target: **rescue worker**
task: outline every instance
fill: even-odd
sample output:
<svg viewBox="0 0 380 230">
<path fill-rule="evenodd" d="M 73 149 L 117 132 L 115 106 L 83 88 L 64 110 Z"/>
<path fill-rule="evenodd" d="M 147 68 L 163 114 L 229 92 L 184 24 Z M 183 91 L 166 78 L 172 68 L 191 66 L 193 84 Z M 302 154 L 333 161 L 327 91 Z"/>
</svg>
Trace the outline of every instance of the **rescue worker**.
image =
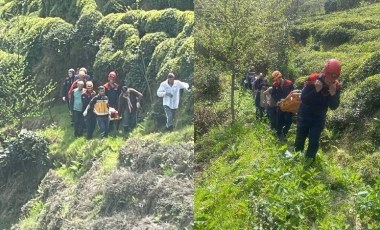
<svg viewBox="0 0 380 230">
<path fill-rule="evenodd" d="M 84 116 L 86 127 L 86 137 L 87 139 L 91 139 L 93 137 L 93 133 L 95 129 L 96 121 L 96 116 L 93 110 L 87 110 L 86 115 L 87 116 Z M 96 94 L 96 93 L 93 89 L 93 85 L 92 81 L 87 81 L 86 84 L 86 90 L 82 95 L 82 101 L 84 110 L 88 109 L 87 108 L 87 107 L 92 99 Z"/>
<path fill-rule="evenodd" d="M 89 104 L 83 114 L 85 117 L 89 111 L 93 111 L 96 115 L 97 120 L 100 131 L 100 135 L 102 139 L 108 136 L 109 126 L 110 117 L 109 110 L 108 98 L 105 94 L 105 87 L 103 86 L 99 86 L 98 89 L 98 94 L 92 98 Z"/>
<path fill-rule="evenodd" d="M 169 73 L 166 80 L 162 82 L 157 90 L 157 96 L 163 98 L 163 105 L 167 120 L 166 125 L 167 132 L 168 131 L 172 131 L 174 128 L 174 119 L 176 111 L 178 108 L 180 97 L 180 90 L 183 89 L 189 90 L 189 84 L 178 80 L 175 80 L 175 76 L 173 73 Z"/>
<path fill-rule="evenodd" d="M 319 146 L 319 139 L 324 127 L 328 108 L 333 110 L 337 109 L 340 103 L 340 84 L 338 80 L 341 70 L 341 64 L 339 60 L 335 59 L 329 59 L 325 64 L 323 70 L 319 73 L 311 74 L 304 83 L 304 87 L 301 93 L 301 103 L 297 120 L 297 130 L 295 142 L 295 151 L 303 151 L 304 149 L 305 141 L 308 136 L 309 142 L 305 155 L 305 159 L 308 165 L 314 163 Z"/>
<path fill-rule="evenodd" d="M 252 87 L 253 87 L 252 89 L 255 96 L 256 117 L 256 119 L 261 119 L 264 115 L 265 109 L 262 105 L 262 102 L 264 98 L 261 97 L 263 87 L 267 86 L 267 83 L 264 77 L 263 73 L 260 73 L 258 77 L 254 83 Z"/>
<path fill-rule="evenodd" d="M 274 71 L 272 74 L 273 80 L 273 84 L 272 89 L 271 96 L 274 100 L 276 104 L 276 129 L 277 137 L 278 137 L 280 141 L 286 141 L 287 137 L 286 136 L 291 126 L 292 120 L 292 113 L 290 112 L 286 112 L 282 111 L 279 107 L 279 103 L 281 100 L 286 98 L 290 92 L 294 90 L 294 87 L 292 81 L 285 79 L 284 80 L 280 71 Z"/>
<path fill-rule="evenodd" d="M 138 110 L 140 107 L 140 102 L 143 96 L 143 94 L 138 91 L 137 90 L 132 88 L 128 88 L 127 86 L 123 86 L 122 88 L 122 92 L 119 97 L 119 103 L 118 110 L 119 112 L 122 116 L 122 123 L 124 130 L 125 133 L 132 131 L 135 127 L 137 123 L 137 114 Z"/>
<path fill-rule="evenodd" d="M 109 102 L 109 107 L 116 109 L 118 108 L 118 100 L 121 93 L 121 87 L 116 82 L 117 76 L 116 72 L 112 71 L 108 74 L 108 82 L 104 84 L 105 90 L 105 94 L 108 98 Z M 110 121 L 109 127 L 109 131 L 112 131 L 115 122 L 120 122 L 118 121 Z"/>
</svg>

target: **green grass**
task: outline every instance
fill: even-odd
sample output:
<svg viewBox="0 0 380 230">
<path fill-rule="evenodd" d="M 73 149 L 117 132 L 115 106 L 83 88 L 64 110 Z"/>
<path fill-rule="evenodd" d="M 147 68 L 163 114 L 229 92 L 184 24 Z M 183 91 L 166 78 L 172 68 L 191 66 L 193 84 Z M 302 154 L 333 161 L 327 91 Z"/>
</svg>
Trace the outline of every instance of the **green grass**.
<svg viewBox="0 0 380 230">
<path fill-rule="evenodd" d="M 218 157 L 214 158 L 211 165 L 196 177 L 195 208 L 195 229 L 253 229 L 273 227 L 281 229 L 344 229 L 354 227 L 354 223 L 357 213 L 355 209 L 355 194 L 365 189 L 365 185 L 361 180 L 359 174 L 341 166 L 335 159 L 333 152 L 326 154 L 319 150 L 316 167 L 304 168 L 303 157 L 295 153 L 290 157 L 285 157 L 285 152 L 290 146 L 280 145 L 273 137 L 266 124 L 258 123 L 254 127 L 246 129 L 244 123 L 231 128 L 238 141 L 229 144 Z M 292 136 L 289 144 L 294 140 Z M 348 209 L 353 211 L 351 213 L 347 212 Z"/>
<path fill-rule="evenodd" d="M 36 229 L 38 224 L 38 217 L 39 213 L 43 210 L 44 204 L 40 201 L 38 201 L 36 200 L 30 210 L 28 216 L 21 220 L 20 225 L 22 230 L 23 229 Z"/>
</svg>

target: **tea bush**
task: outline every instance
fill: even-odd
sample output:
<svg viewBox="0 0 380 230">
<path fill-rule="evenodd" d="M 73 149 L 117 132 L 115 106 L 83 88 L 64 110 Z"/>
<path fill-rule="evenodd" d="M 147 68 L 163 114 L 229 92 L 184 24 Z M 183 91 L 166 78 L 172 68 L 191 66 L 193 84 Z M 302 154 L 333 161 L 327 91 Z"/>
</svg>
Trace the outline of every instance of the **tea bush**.
<svg viewBox="0 0 380 230">
<path fill-rule="evenodd" d="M 40 167 L 48 164 L 49 162 L 48 156 L 49 148 L 48 150 L 49 141 L 45 138 L 31 131 L 21 131 L 17 138 L 10 139 L 6 144 L 4 154 L 1 158 L 1 162 L 2 171 L 23 171 L 30 167 Z"/>
<path fill-rule="evenodd" d="M 341 97 L 341 103 L 337 110 L 331 115 L 331 120 L 335 125 L 340 127 L 344 127 L 354 122 L 359 119 L 361 119 L 365 116 L 370 116 L 375 113 L 380 109 L 380 95 L 378 94 L 378 90 L 380 86 L 378 79 L 379 75 L 374 75 L 357 84 L 357 85 L 350 90 L 343 93 Z"/>
<path fill-rule="evenodd" d="M 362 81 L 371 76 L 376 74 L 380 74 L 380 52 L 375 52 L 377 53 L 372 54 L 370 58 L 363 63 L 357 70 L 354 74 L 355 78 L 351 80 L 358 82 Z"/>
</svg>

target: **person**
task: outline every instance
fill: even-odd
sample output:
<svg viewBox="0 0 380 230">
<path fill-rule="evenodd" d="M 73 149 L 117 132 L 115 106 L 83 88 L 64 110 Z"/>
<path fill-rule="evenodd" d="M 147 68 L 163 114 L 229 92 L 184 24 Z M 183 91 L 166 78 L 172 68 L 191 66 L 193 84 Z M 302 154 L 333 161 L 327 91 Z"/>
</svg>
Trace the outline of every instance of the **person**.
<svg viewBox="0 0 380 230">
<path fill-rule="evenodd" d="M 279 103 L 281 99 L 285 99 L 289 94 L 291 92 L 295 89 L 294 88 L 292 81 L 285 79 L 284 80 L 280 71 L 274 71 L 272 74 L 273 80 L 273 84 L 272 89 L 271 96 L 274 100 L 276 104 L 276 113 L 277 117 L 276 124 L 276 134 L 280 141 L 286 141 L 287 137 L 286 136 L 291 126 L 292 120 L 292 113 L 290 112 L 286 112 L 282 111 L 279 107 Z"/>
<path fill-rule="evenodd" d="M 77 88 L 76 88 L 71 92 L 71 96 L 70 105 L 72 111 L 74 123 L 74 135 L 75 137 L 79 137 L 83 135 L 83 128 L 84 124 L 83 109 L 82 95 L 84 92 L 84 82 L 82 81 L 78 81 L 77 84 Z"/>
<path fill-rule="evenodd" d="M 71 99 L 72 92 L 76 87 L 77 89 L 77 85 L 78 81 L 82 81 L 85 85 L 86 83 L 86 75 L 84 71 L 82 70 L 78 72 L 78 79 L 74 81 L 70 87 L 68 94 L 69 98 L 70 101 Z"/>
<path fill-rule="evenodd" d="M 169 73 L 166 80 L 162 82 L 157 90 L 157 96 L 163 98 L 163 105 L 167 120 L 166 125 L 166 129 L 171 132 L 174 128 L 174 119 L 176 111 L 178 108 L 180 97 L 180 90 L 183 89 L 189 90 L 189 84 L 178 80 L 175 80 L 175 76 L 174 73 Z"/>
<path fill-rule="evenodd" d="M 85 81 L 89 81 L 91 80 L 91 76 L 89 75 L 88 74 L 87 69 L 83 67 L 81 67 L 78 71 L 79 74 L 79 71 L 83 71 L 85 73 L 84 78 Z M 73 81 L 78 80 L 80 79 L 79 75 L 75 75 L 74 79 L 75 80 Z"/>
<path fill-rule="evenodd" d="M 261 97 L 261 95 L 263 91 L 263 86 L 264 88 L 267 84 L 267 83 L 264 77 L 263 73 L 260 73 L 258 77 L 254 83 L 252 87 L 253 93 L 254 91 L 255 99 L 256 115 L 256 119 L 261 119 L 264 115 L 265 109 L 262 105 L 263 99 L 265 99 Z"/>
<path fill-rule="evenodd" d="M 72 126 L 73 124 L 73 119 L 72 112 L 70 108 L 70 103 L 68 97 L 69 99 L 68 93 L 69 95 L 69 90 L 71 86 L 74 81 L 75 74 L 75 70 L 71 68 L 68 71 L 68 75 L 65 79 L 62 85 L 62 100 L 67 103 L 67 107 L 68 107 L 71 119 Z"/>
<path fill-rule="evenodd" d="M 125 133 L 132 131 L 135 127 L 137 123 L 137 112 L 140 107 L 140 102 L 143 96 L 143 94 L 138 91 L 137 90 L 132 88 L 128 88 L 127 86 L 123 86 L 122 88 L 122 92 L 119 97 L 119 103 L 118 110 L 122 115 L 122 122 L 123 128 Z"/>
<path fill-rule="evenodd" d="M 89 104 L 83 114 L 85 117 L 89 111 L 93 111 L 96 115 L 97 120 L 100 132 L 101 139 L 102 138 L 104 138 L 108 136 L 110 116 L 109 109 L 108 97 L 105 94 L 105 87 L 103 86 L 99 86 L 98 89 L 98 94 L 92 98 Z"/>
<path fill-rule="evenodd" d="M 266 112 L 270 122 L 270 128 L 274 130 L 276 130 L 276 103 L 272 97 L 271 96 L 272 91 L 273 87 L 270 87 L 263 92 L 263 93 L 266 98 Z"/>
<path fill-rule="evenodd" d="M 308 136 L 309 142 L 305 155 L 305 159 L 308 164 L 312 164 L 315 160 L 316 155 L 319 147 L 319 140 L 325 124 L 327 110 L 329 108 L 333 110 L 337 109 L 340 103 L 340 84 L 338 80 L 341 70 L 341 64 L 339 60 L 335 59 L 328 59 L 325 64 L 324 67 L 320 73 L 311 74 L 304 83 L 304 87 L 301 93 L 301 103 L 297 120 L 297 127 L 295 143 L 295 151 L 303 151 L 306 139 Z"/>
<path fill-rule="evenodd" d="M 116 82 L 117 76 L 116 72 L 112 71 L 108 74 L 108 82 L 103 85 L 105 89 L 105 94 L 108 98 L 109 102 L 109 107 L 113 108 L 114 109 L 118 108 L 118 100 L 121 93 L 121 87 Z M 114 121 L 111 121 L 109 125 L 109 131 L 112 131 L 113 129 L 114 123 L 119 122 L 118 120 Z"/>
<path fill-rule="evenodd" d="M 85 113 L 86 115 L 84 117 L 86 128 L 86 137 L 87 139 L 91 139 L 93 137 L 93 133 L 95 129 L 96 121 L 96 116 L 93 110 L 90 110 Z M 91 81 L 87 81 L 86 84 L 86 89 L 84 93 L 82 95 L 82 101 L 84 110 L 86 110 L 86 109 L 89 104 L 91 100 L 96 94 L 96 93 L 93 89 L 93 82 Z"/>
</svg>

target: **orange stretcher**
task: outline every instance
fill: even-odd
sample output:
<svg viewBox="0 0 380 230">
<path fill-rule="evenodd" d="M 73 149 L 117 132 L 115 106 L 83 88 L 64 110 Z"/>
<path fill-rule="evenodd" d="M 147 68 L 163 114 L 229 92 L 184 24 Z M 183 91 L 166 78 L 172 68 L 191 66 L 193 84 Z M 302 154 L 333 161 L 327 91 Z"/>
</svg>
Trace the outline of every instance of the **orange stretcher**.
<svg viewBox="0 0 380 230">
<path fill-rule="evenodd" d="M 295 90 L 291 92 L 290 92 L 288 96 L 284 99 L 283 99 L 279 102 L 279 106 L 281 110 L 281 111 L 288 112 L 296 113 L 300 110 L 299 109 L 301 102 L 301 97 L 300 99 L 301 94 L 301 91 L 299 90 Z"/>
</svg>

